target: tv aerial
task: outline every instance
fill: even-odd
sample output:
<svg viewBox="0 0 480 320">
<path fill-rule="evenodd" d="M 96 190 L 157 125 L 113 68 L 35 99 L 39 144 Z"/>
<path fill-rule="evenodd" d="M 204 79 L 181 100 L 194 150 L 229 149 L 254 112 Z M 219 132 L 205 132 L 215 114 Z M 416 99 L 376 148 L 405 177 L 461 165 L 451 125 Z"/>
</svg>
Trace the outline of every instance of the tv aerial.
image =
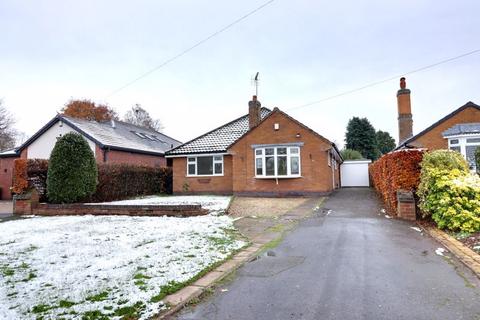
<svg viewBox="0 0 480 320">
<path fill-rule="evenodd" d="M 259 77 L 259 72 L 257 72 L 255 76 L 252 79 L 252 84 L 255 88 L 255 95 L 258 96 Z"/>
</svg>

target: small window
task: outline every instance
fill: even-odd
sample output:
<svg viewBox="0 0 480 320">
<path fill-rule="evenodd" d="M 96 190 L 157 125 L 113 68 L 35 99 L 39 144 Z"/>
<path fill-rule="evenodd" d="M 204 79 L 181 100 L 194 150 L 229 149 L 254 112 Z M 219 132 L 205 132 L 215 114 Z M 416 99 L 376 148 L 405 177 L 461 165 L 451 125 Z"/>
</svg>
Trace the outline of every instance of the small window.
<svg viewBox="0 0 480 320">
<path fill-rule="evenodd" d="M 147 139 L 147 136 L 142 133 L 134 131 L 130 131 L 139 137 L 143 139 Z"/>
<path fill-rule="evenodd" d="M 450 142 L 451 145 L 454 145 L 459 143 L 459 140 L 457 139 L 451 139 Z"/>
<path fill-rule="evenodd" d="M 263 159 L 261 158 L 256 158 L 256 175 L 262 175 L 263 173 Z"/>
<path fill-rule="evenodd" d="M 455 151 L 460 153 L 461 151 L 460 147 L 450 147 L 450 150 Z"/>
</svg>

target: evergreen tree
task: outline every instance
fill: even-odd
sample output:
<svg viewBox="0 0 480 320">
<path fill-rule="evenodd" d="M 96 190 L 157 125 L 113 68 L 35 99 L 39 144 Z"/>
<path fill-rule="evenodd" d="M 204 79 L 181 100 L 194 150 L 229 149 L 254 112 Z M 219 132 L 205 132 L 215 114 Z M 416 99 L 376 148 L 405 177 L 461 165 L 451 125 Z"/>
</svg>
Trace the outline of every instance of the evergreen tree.
<svg viewBox="0 0 480 320">
<path fill-rule="evenodd" d="M 95 192 L 97 181 L 97 167 L 94 155 L 86 140 L 81 135 L 72 132 L 64 135 L 58 139 L 50 156 L 47 177 L 47 195 L 50 202 L 57 203 L 72 203 L 81 200 Z"/>
<path fill-rule="evenodd" d="M 346 136 L 345 140 L 346 144 L 345 148 L 359 151 L 362 155 L 368 159 L 376 160 L 380 156 L 380 151 L 378 150 L 376 136 L 376 131 L 367 118 L 354 117 L 348 121 Z"/>
<path fill-rule="evenodd" d="M 393 150 L 396 146 L 395 140 L 394 139 L 389 133 L 384 131 L 378 130 L 376 133 L 377 147 L 381 154 L 385 154 Z"/>
</svg>

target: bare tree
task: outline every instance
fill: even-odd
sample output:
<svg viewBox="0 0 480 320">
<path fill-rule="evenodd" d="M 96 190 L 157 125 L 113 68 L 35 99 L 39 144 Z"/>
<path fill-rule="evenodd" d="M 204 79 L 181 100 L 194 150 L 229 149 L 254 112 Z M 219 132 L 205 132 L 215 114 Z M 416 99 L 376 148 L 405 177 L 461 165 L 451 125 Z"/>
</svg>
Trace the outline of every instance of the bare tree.
<svg viewBox="0 0 480 320">
<path fill-rule="evenodd" d="M 159 119 L 153 119 L 150 115 L 146 110 L 142 108 L 140 104 L 136 104 L 125 114 L 124 121 L 135 125 L 144 127 L 160 132 L 163 128 L 163 127 Z"/>
<path fill-rule="evenodd" d="M 0 100 L 0 151 L 7 150 L 15 147 L 17 131 L 13 127 L 15 120 L 11 114 L 6 108 L 3 104 L 3 100 Z"/>
</svg>

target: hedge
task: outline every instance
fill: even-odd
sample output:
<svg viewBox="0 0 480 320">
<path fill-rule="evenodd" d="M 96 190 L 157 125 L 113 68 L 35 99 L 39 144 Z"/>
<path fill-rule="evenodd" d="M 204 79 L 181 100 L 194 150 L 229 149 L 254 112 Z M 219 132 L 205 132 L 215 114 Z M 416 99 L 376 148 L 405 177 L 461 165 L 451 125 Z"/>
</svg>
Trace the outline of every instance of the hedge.
<svg viewBox="0 0 480 320">
<path fill-rule="evenodd" d="M 99 181 L 96 192 L 89 200 L 93 202 L 104 202 L 131 198 L 136 196 L 140 196 L 158 194 L 172 194 L 172 170 L 169 168 L 155 168 L 144 166 L 139 166 L 123 164 L 113 164 L 107 165 L 103 164 L 98 166 L 98 177 Z"/>
<path fill-rule="evenodd" d="M 406 149 L 392 152 L 382 156 L 369 167 L 369 171 L 373 186 L 380 195 L 385 203 L 386 209 L 391 215 L 397 215 L 397 198 L 396 194 L 399 189 L 415 192 L 420 182 L 420 165 L 425 151 L 422 149 Z"/>
<path fill-rule="evenodd" d="M 172 172 L 171 168 L 156 168 L 124 164 L 100 164 L 98 167 L 98 183 L 96 193 L 89 198 L 84 200 L 91 202 L 104 202 L 127 199 L 135 196 L 161 194 L 172 194 Z M 27 160 L 23 159 L 16 159 L 15 163 L 13 191 L 17 194 L 23 193 L 29 189 L 35 187 L 39 193 L 41 202 L 47 201 L 46 196 L 46 186 L 48 166 L 48 160 L 31 159 Z"/>
<path fill-rule="evenodd" d="M 442 229 L 449 229 L 453 231 L 474 232 L 480 231 L 480 178 L 475 174 L 470 174 L 469 165 L 460 153 L 446 150 L 437 150 L 426 154 L 421 164 L 421 182 L 417 192 L 420 200 L 420 207 L 425 217 L 430 216 L 436 222 L 438 227 Z"/>
</svg>

